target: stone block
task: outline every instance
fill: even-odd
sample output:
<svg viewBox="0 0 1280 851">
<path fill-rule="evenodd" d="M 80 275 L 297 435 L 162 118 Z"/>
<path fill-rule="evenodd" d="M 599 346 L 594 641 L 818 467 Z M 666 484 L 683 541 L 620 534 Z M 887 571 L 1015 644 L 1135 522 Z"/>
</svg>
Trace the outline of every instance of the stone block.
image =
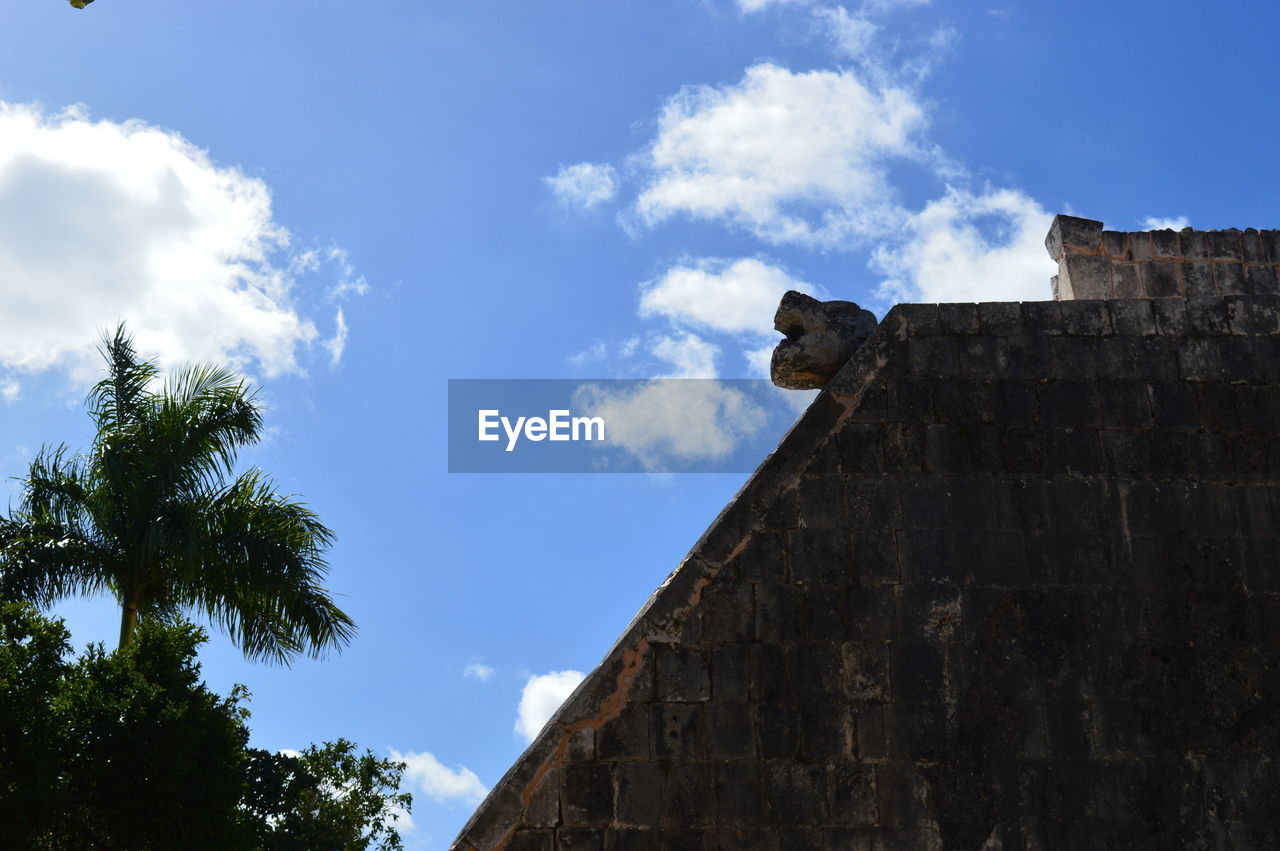
<svg viewBox="0 0 1280 851">
<path fill-rule="evenodd" d="M 854 750 L 848 712 L 844 703 L 833 701 L 822 703 L 807 702 L 796 704 L 796 717 L 800 719 L 800 758 L 811 763 L 832 763 L 832 761 L 850 759 Z"/>
<path fill-rule="evenodd" d="M 807 475 L 801 478 L 798 485 L 801 528 L 810 529 L 829 529 L 841 524 L 843 515 L 841 485 L 838 477 L 827 474 L 822 470 L 818 470 L 815 475 Z M 853 424 L 842 431 L 841 439 L 847 434 L 869 433 L 875 437 L 879 432 L 873 427 L 869 429 L 858 424 Z M 841 451 L 842 461 L 847 452 Z"/>
<path fill-rule="evenodd" d="M 1263 263 L 1267 260 L 1259 232 L 1255 229 L 1247 228 L 1240 235 L 1240 241 L 1241 259 L 1246 263 Z"/>
<path fill-rule="evenodd" d="M 842 692 L 849 700 L 857 702 L 882 702 L 889 698 L 888 650 L 883 644 L 872 642 L 846 642 L 841 647 L 841 670 Z"/>
<path fill-rule="evenodd" d="M 943 303 L 938 305 L 938 311 L 941 333 L 945 335 L 961 336 L 979 334 L 980 328 L 978 305 L 974 303 Z"/>
<path fill-rule="evenodd" d="M 908 361 L 911 374 L 916 376 L 935 377 L 956 375 L 960 370 L 960 362 L 957 341 L 951 337 L 927 337 L 923 338 L 913 338 L 908 341 Z"/>
<path fill-rule="evenodd" d="M 633 702 L 624 706 L 618 714 L 596 730 L 596 753 L 599 760 L 621 761 L 628 760 L 649 760 L 652 751 L 649 736 L 650 722 L 648 704 L 641 702 Z"/>
<path fill-rule="evenodd" d="M 611 821 L 613 810 L 613 785 L 610 767 L 602 763 L 568 763 L 563 766 L 560 800 L 561 817 L 564 825 L 570 827 L 604 825 Z"/>
<path fill-rule="evenodd" d="M 1143 287 L 1138 264 L 1134 263 L 1113 263 L 1111 267 L 1114 297 L 1120 299 L 1134 299 L 1147 297 Z"/>
<path fill-rule="evenodd" d="M 675 762 L 670 767 L 663 792 L 663 814 L 661 822 L 663 828 L 686 828 L 712 824 L 715 816 L 714 809 L 706 805 L 715 793 L 715 774 L 713 764 L 705 762 Z"/>
<path fill-rule="evenodd" d="M 1212 263 L 1204 262 L 1185 262 L 1179 265 L 1183 280 L 1183 290 L 1187 296 L 1212 296 L 1217 294 L 1217 286 L 1214 279 Z"/>
<path fill-rule="evenodd" d="M 882 428 L 881 437 L 884 455 L 884 468 L 887 473 L 907 473 L 918 472 L 924 469 L 925 457 L 925 426 L 921 424 L 907 423 L 888 423 Z"/>
<path fill-rule="evenodd" d="M 1128 233 L 1113 231 L 1102 231 L 1102 250 L 1104 254 L 1114 259 L 1127 260 L 1129 252 L 1128 247 Z"/>
<path fill-rule="evenodd" d="M 1037 416 L 1037 399 L 1034 385 L 1026 381 L 1014 380 L 998 380 L 992 383 L 992 409 L 994 421 L 1003 426 L 1020 426 L 1029 425 L 1034 422 Z"/>
<path fill-rule="evenodd" d="M 1221 261 L 1239 261 L 1241 257 L 1239 241 L 1239 231 L 1235 229 L 1211 231 L 1206 233 L 1206 246 L 1209 259 Z"/>
<path fill-rule="evenodd" d="M 945 758 L 947 748 L 946 707 L 941 701 L 919 702 L 898 701 L 887 706 L 885 714 L 885 733 L 889 760 L 933 761 Z M 941 691 L 934 697 L 941 697 Z"/>
<path fill-rule="evenodd" d="M 504 847 L 508 851 L 556 851 L 554 841 L 555 831 L 548 829 L 520 829 L 515 832 Z"/>
<path fill-rule="evenodd" d="M 1058 214 L 1053 220 L 1045 242 L 1046 248 L 1051 259 L 1058 260 L 1064 252 L 1077 251 L 1098 251 L 1102 249 L 1103 222 Z"/>
<path fill-rule="evenodd" d="M 701 651 L 682 647 L 660 646 L 656 647 L 657 657 L 656 686 L 658 700 L 672 702 L 689 702 L 709 700 L 711 695 L 711 682 L 708 656 Z"/>
<path fill-rule="evenodd" d="M 764 766 L 766 806 L 770 822 L 781 825 L 810 825 L 821 824 L 827 820 L 829 808 L 829 790 L 825 782 L 825 768 L 822 766 L 794 763 L 771 763 Z"/>
<path fill-rule="evenodd" d="M 840 461 L 841 471 L 853 475 L 876 475 L 884 472 L 884 452 L 882 444 L 882 425 L 874 423 L 848 423 L 835 438 Z M 902 382 L 911 382 L 917 386 L 923 384 L 927 390 L 929 379 L 902 379 Z"/>
<path fill-rule="evenodd" d="M 865 586 L 851 585 L 844 593 L 845 599 L 847 638 L 852 641 L 890 641 L 896 635 L 898 595 L 897 586 Z"/>
<path fill-rule="evenodd" d="M 723 701 L 718 699 L 706 705 L 708 756 L 712 759 L 752 759 L 757 753 L 755 740 L 756 718 L 753 704 L 741 701 Z"/>
<path fill-rule="evenodd" d="M 894 306 L 885 317 L 885 320 L 893 320 L 889 327 L 899 328 L 901 325 L 909 336 L 913 337 L 934 336 L 941 333 L 938 305 L 934 303 L 901 303 Z"/>
<path fill-rule="evenodd" d="M 1188 333 L 1195 335 L 1205 335 L 1218 336 L 1231 334 L 1230 321 L 1225 298 L 1210 296 L 1208 297 L 1190 297 L 1185 300 L 1186 313 L 1188 325 Z"/>
<path fill-rule="evenodd" d="M 1104 299 L 1113 297 L 1114 293 L 1111 278 L 1111 261 L 1107 257 L 1100 255 L 1074 255 L 1068 254 L 1060 263 L 1059 277 L 1068 280 L 1073 300 Z"/>
<path fill-rule="evenodd" d="M 897 828 L 933 824 L 935 817 L 932 789 L 920 774 L 916 766 L 909 762 L 894 761 L 875 766 L 880 823 L 882 827 Z M 928 846 L 908 843 L 904 844 L 891 844 L 886 847 L 901 848 L 924 848 Z"/>
<path fill-rule="evenodd" d="M 878 810 L 876 798 L 874 768 L 849 762 L 838 762 L 830 766 L 827 784 L 832 789 L 832 805 L 829 819 L 833 824 L 866 826 L 875 825 L 878 819 Z M 828 844 L 828 848 L 837 847 Z"/>
<path fill-rule="evenodd" d="M 1023 333 L 1022 306 L 1017 302 L 988 302 L 978 304 L 980 330 L 982 334 L 993 336 L 1009 336 Z"/>
<path fill-rule="evenodd" d="M 1241 264 L 1232 262 L 1213 263 L 1215 287 L 1218 293 L 1225 295 L 1248 294 L 1245 281 L 1243 268 Z"/>
<path fill-rule="evenodd" d="M 1047 378 L 1081 380 L 1092 380 L 1098 376 L 1098 358 L 1099 344 L 1111 338 L 1083 337 L 1046 337 L 1038 339 L 1042 351 L 1041 358 L 1045 369 L 1040 379 Z"/>
<path fill-rule="evenodd" d="M 562 829 L 557 832 L 558 838 L 558 851 L 606 851 L 606 845 L 605 841 L 606 831 L 597 829 Z"/>
<path fill-rule="evenodd" d="M 965 375 L 974 376 L 989 376 L 999 371 L 999 342 L 1002 338 L 983 335 L 975 335 L 958 339 L 958 348 L 960 363 L 960 372 Z"/>
<path fill-rule="evenodd" d="M 1160 298 L 1173 297 L 1179 295 L 1179 290 L 1175 264 L 1171 262 L 1161 262 L 1154 261 L 1140 265 L 1143 290 L 1148 298 Z"/>
<path fill-rule="evenodd" d="M 1134 261 L 1150 261 L 1153 256 L 1153 252 L 1151 242 L 1151 237 L 1149 232 L 1134 232 L 1129 234 L 1130 255 Z"/>
<path fill-rule="evenodd" d="M 1278 287 L 1274 267 L 1266 264 L 1251 264 L 1244 267 L 1245 278 L 1244 289 L 1247 294 L 1272 295 L 1277 294 Z"/>
<path fill-rule="evenodd" d="M 1173 259 L 1180 255 L 1178 233 L 1171 229 L 1150 231 L 1152 257 L 1158 259 Z"/>
<path fill-rule="evenodd" d="M 1048 426 L 1095 427 L 1101 423 L 1101 409 L 1098 388 L 1099 382 L 1062 380 L 1046 383 L 1039 388 L 1039 408 L 1041 421 Z"/>
<path fill-rule="evenodd" d="M 662 832 L 657 828 L 643 828 L 611 827 L 606 834 L 606 851 L 664 851 Z"/>
<path fill-rule="evenodd" d="M 1219 355 L 1219 340 L 1215 338 L 1188 338 L 1176 349 L 1180 376 L 1185 381 L 1213 381 L 1221 374 L 1222 365 Z"/>
<path fill-rule="evenodd" d="M 948 423 L 967 423 L 990 422 L 993 414 L 992 389 L 990 383 L 984 380 L 957 379 L 950 381 L 943 381 L 938 384 L 933 418 L 935 422 Z"/>
<path fill-rule="evenodd" d="M 721 762 L 715 766 L 717 811 L 721 825 L 759 825 L 765 821 L 764 783 L 760 775 L 763 766 L 757 762 Z"/>
<path fill-rule="evenodd" d="M 755 612 L 752 585 L 735 581 L 715 581 L 703 589 L 701 604 L 701 640 L 713 644 L 753 640 L 755 636 Z M 662 657 L 659 656 L 658 686 L 660 693 L 663 686 Z M 689 699 L 672 697 L 663 699 Z"/>
<path fill-rule="evenodd" d="M 649 707 L 651 723 L 650 730 L 653 758 L 658 759 L 677 759 L 683 761 L 694 761 L 706 758 L 704 709 L 701 703 L 655 703 Z"/>
<path fill-rule="evenodd" d="M 552 768 L 543 777 L 533 791 L 524 812 L 521 822 L 523 826 L 539 828 L 555 828 L 560 822 L 559 796 L 562 772 L 560 768 Z"/>
<path fill-rule="evenodd" d="M 941 645 L 937 643 L 897 643 L 890 646 L 890 681 L 893 701 L 898 702 L 926 702 L 934 700 L 941 694 L 944 686 L 944 657 Z"/>
<path fill-rule="evenodd" d="M 893 382 L 889 387 L 889 416 L 892 421 L 913 422 L 927 421 L 933 417 L 933 389 L 936 379 L 904 377 Z M 875 448 L 878 453 L 879 446 L 877 437 Z"/>
<path fill-rule="evenodd" d="M 1207 257 L 1206 241 L 1204 232 L 1195 230 L 1191 228 L 1184 228 L 1179 234 L 1179 245 L 1181 256 L 1188 259 L 1201 259 Z"/>
<path fill-rule="evenodd" d="M 1101 424 L 1105 427 L 1116 427 L 1146 429 L 1153 425 L 1151 411 L 1149 387 L 1145 382 L 1114 380 L 1096 382 L 1096 387 L 1101 413 Z"/>
<path fill-rule="evenodd" d="M 804 529 L 787 532 L 788 574 L 791 581 L 800 584 L 840 585 L 846 582 L 851 574 L 850 544 L 848 534 L 843 528 L 835 529 Z"/>
<path fill-rule="evenodd" d="M 1100 299 L 1086 300 L 1077 294 L 1077 301 L 1065 303 L 1061 306 L 1062 327 L 1066 334 L 1077 336 L 1104 336 L 1112 333 L 1111 319 L 1108 307 L 1109 302 Z"/>
<path fill-rule="evenodd" d="M 1149 298 L 1127 297 L 1111 301 L 1108 305 L 1114 332 L 1119 335 L 1142 336 L 1153 336 L 1156 332 L 1154 316 Z"/>
<path fill-rule="evenodd" d="M 1047 301 L 1043 302 L 1029 302 L 1023 303 L 1024 322 L 1028 334 L 1037 335 L 1054 335 L 1062 333 L 1061 303 L 1056 301 Z"/>
<path fill-rule="evenodd" d="M 897 477 L 887 476 L 860 478 L 845 477 L 845 502 L 847 510 L 847 525 L 852 529 L 896 529 L 902 526 L 901 486 Z"/>
<path fill-rule="evenodd" d="M 1187 331 L 1188 327 L 1186 313 L 1185 299 L 1161 299 L 1152 302 L 1152 308 L 1159 334 L 1169 336 L 1183 336 Z"/>
<path fill-rule="evenodd" d="M 860 584 L 868 585 L 895 584 L 900 581 L 895 532 L 888 530 L 854 530 L 852 534 L 852 552 L 853 568 Z"/>
</svg>

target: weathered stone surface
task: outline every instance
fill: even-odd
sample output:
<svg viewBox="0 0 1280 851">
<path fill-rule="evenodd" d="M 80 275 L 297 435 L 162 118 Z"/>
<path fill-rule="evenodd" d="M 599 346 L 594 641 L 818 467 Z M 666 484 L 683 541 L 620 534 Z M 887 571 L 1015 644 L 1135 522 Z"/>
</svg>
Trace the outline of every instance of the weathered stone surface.
<svg viewBox="0 0 1280 851">
<path fill-rule="evenodd" d="M 1197 231 L 1190 228 L 1130 233 L 1103 231 L 1101 222 L 1058 215 L 1045 242 L 1050 255 L 1059 265 L 1059 273 L 1050 280 L 1053 300 L 1157 298 L 1235 294 L 1280 295 L 1280 230 L 1251 230 Z"/>
<path fill-rule="evenodd" d="M 788 291 L 783 297 L 775 317 L 775 329 L 787 336 L 774 350 L 771 363 L 771 376 L 774 383 L 787 389 L 811 389 L 824 387 L 872 333 L 876 326 L 875 315 L 851 302 L 839 301 L 823 302 L 798 292 Z"/>
<path fill-rule="evenodd" d="M 454 847 L 460 849 L 687 848 L 1147 848 L 1280 847 L 1280 458 L 1280 294 L 894 308 L 636 619 L 619 643 L 480 807 Z M 1183 232 L 1178 247 L 1195 246 L 1197 232 Z M 1246 260 L 1195 260 L 1218 268 Z M 1270 231 L 1256 237 L 1265 258 Z M 1253 253 L 1248 234 L 1231 238 Z"/>
</svg>

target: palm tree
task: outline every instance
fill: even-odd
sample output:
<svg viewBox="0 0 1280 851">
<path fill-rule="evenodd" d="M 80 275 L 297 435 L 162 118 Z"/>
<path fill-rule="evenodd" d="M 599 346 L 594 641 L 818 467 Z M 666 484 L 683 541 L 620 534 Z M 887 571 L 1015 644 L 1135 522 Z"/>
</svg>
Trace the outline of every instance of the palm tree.
<svg viewBox="0 0 1280 851">
<path fill-rule="evenodd" d="M 183 611 L 195 610 L 226 630 L 248 658 L 287 663 L 301 651 L 315 656 L 348 643 L 356 628 L 319 584 L 329 569 L 323 555 L 335 537 L 304 504 L 282 496 L 257 469 L 232 477 L 237 450 L 261 439 L 261 406 L 242 379 L 223 367 L 195 366 L 176 371 L 157 392 L 157 365 L 140 359 L 122 325 L 103 342 L 108 375 L 91 390 L 87 403 L 97 431 L 89 454 L 71 457 L 63 447 L 41 449 L 24 480 L 20 508 L 0 518 L 0 594 L 46 606 L 68 594 L 110 591 L 122 605 L 119 646 L 128 646 L 140 617 L 171 620 Z"/>
</svg>

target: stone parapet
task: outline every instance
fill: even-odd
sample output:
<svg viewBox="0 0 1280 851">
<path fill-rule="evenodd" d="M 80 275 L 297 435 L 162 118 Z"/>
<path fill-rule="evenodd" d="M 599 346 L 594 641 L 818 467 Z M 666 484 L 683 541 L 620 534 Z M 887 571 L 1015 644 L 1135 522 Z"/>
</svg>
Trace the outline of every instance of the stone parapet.
<svg viewBox="0 0 1280 851">
<path fill-rule="evenodd" d="M 1280 294 L 1280 230 L 1235 229 L 1202 231 L 1192 229 L 1121 232 L 1104 230 L 1102 222 L 1058 214 L 1045 241 L 1050 257 L 1059 263 L 1059 274 L 1052 279 L 1055 300 Z"/>
</svg>

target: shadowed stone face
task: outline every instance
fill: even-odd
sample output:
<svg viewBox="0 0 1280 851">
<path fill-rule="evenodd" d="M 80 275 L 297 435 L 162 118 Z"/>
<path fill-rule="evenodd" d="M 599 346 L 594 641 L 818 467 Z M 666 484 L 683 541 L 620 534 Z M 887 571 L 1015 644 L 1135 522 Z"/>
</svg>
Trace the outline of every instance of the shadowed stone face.
<svg viewBox="0 0 1280 851">
<path fill-rule="evenodd" d="M 771 379 L 776 385 L 788 389 L 819 389 L 824 387 L 874 330 L 877 322 L 873 314 L 854 303 L 845 301 L 821 301 L 795 291 L 789 291 L 783 296 L 775 317 L 775 329 L 787 336 L 774 350 L 771 361 Z"/>
</svg>

